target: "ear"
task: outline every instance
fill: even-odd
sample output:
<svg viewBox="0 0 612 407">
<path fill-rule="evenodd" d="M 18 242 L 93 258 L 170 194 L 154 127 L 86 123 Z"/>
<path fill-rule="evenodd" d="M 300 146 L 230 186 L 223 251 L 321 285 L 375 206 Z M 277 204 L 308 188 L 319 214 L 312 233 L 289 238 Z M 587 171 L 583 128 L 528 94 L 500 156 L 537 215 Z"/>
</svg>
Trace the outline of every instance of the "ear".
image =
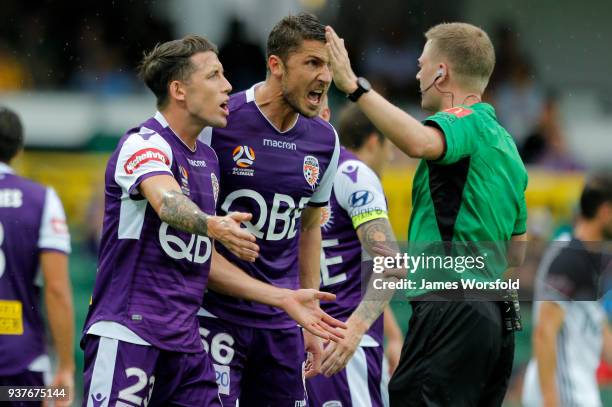
<svg viewBox="0 0 612 407">
<path fill-rule="evenodd" d="M 612 203 L 607 202 L 600 206 L 600 207 L 597 215 L 602 217 L 604 220 L 609 221 L 612 217 Z"/>
<path fill-rule="evenodd" d="M 185 99 L 185 91 L 184 86 L 180 81 L 176 80 L 173 81 L 169 83 L 169 94 L 171 99 L 174 99 L 180 101 L 184 101 Z"/>
<path fill-rule="evenodd" d="M 284 70 L 285 70 L 284 64 L 280 57 L 276 55 L 270 55 L 268 59 L 268 66 L 270 71 L 273 76 L 281 76 L 284 74 Z"/>
<path fill-rule="evenodd" d="M 436 77 L 440 77 L 439 78 L 436 82 L 438 83 L 442 82 L 448 77 L 449 73 L 448 65 L 445 63 L 439 63 L 438 66 L 437 72 Z"/>
</svg>

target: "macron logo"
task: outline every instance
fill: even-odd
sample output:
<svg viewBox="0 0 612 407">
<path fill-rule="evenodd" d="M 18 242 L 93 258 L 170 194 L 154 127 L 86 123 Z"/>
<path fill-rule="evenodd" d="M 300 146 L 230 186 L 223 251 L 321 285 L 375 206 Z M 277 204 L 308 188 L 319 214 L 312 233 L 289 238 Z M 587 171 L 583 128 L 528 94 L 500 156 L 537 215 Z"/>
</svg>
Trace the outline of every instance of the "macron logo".
<svg viewBox="0 0 612 407">
<path fill-rule="evenodd" d="M 263 145 L 266 146 L 270 147 L 286 149 L 293 150 L 297 150 L 297 146 L 296 143 L 292 142 L 280 141 L 267 139 L 263 139 Z"/>
<path fill-rule="evenodd" d="M 131 156 L 126 162 L 124 166 L 124 169 L 127 174 L 132 174 L 137 168 L 146 163 L 150 161 L 158 161 L 163 163 L 169 165 L 170 162 L 168 158 L 161 150 L 153 148 L 147 148 L 138 151 Z"/>
</svg>

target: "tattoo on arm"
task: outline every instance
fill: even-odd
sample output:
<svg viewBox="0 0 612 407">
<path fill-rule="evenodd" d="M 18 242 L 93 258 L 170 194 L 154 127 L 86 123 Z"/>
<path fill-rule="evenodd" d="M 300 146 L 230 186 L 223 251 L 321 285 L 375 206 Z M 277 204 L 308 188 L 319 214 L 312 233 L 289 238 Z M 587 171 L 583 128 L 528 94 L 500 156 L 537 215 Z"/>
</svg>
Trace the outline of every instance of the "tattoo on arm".
<svg viewBox="0 0 612 407">
<path fill-rule="evenodd" d="M 367 251 L 371 256 L 379 256 L 373 250 L 373 246 L 377 244 L 384 244 L 390 249 L 399 254 L 399 249 L 388 220 L 382 218 L 370 221 L 362 225 L 357 229 L 357 233 L 361 242 L 363 249 Z M 383 313 L 385 308 L 393 296 L 394 291 L 389 289 L 383 290 L 375 290 L 372 285 L 368 283 L 368 288 L 360 304 L 353 314 L 357 318 L 369 326 Z M 379 274 L 373 274 L 371 278 L 382 278 L 389 281 L 397 281 L 397 277 L 389 277 Z"/>
<path fill-rule="evenodd" d="M 201 211 L 195 203 L 179 191 L 168 191 L 163 195 L 160 213 L 160 219 L 175 228 L 190 233 L 206 236 L 208 235 L 208 230 L 207 225 L 208 215 Z"/>
<path fill-rule="evenodd" d="M 399 251 L 390 225 L 388 219 L 380 218 L 364 223 L 357 231 L 363 248 L 372 256 L 377 256 L 373 251 L 373 246 L 376 244 L 385 244 L 396 251 Z"/>
</svg>

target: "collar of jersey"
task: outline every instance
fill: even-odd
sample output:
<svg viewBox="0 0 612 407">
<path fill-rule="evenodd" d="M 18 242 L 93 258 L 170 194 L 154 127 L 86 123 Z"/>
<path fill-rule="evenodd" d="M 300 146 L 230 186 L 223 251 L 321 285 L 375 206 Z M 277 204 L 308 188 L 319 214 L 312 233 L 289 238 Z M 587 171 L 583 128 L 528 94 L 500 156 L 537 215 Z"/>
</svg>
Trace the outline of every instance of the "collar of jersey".
<svg viewBox="0 0 612 407">
<path fill-rule="evenodd" d="M 469 106 L 464 106 L 469 109 L 471 108 L 477 110 L 483 111 L 494 118 L 496 118 L 496 115 L 495 110 L 493 106 L 485 102 L 479 102 Z"/>
<path fill-rule="evenodd" d="M 13 174 L 14 172 L 14 171 L 8 164 L 1 162 L 0 163 L 0 174 L 4 174 L 8 173 L 9 174 Z"/>
<path fill-rule="evenodd" d="M 300 117 L 300 113 L 297 113 L 296 119 L 292 126 L 288 128 L 288 129 L 284 131 L 280 131 L 267 117 L 261 110 L 257 104 L 255 98 L 255 89 L 259 86 L 265 82 L 260 82 L 255 84 L 245 92 L 246 100 L 247 103 L 253 103 L 256 107 L 259 112 L 262 116 L 278 134 L 285 134 L 289 132 L 295 128 L 298 122 Z"/>
<path fill-rule="evenodd" d="M 183 141 L 169 125 L 169 124 L 161 112 L 157 111 L 154 117 L 162 127 L 169 129 L 173 136 L 177 138 L 180 142 L 182 144 L 191 152 L 194 153 L 197 151 L 197 141 L 195 149 L 192 149 L 183 142 Z"/>
</svg>

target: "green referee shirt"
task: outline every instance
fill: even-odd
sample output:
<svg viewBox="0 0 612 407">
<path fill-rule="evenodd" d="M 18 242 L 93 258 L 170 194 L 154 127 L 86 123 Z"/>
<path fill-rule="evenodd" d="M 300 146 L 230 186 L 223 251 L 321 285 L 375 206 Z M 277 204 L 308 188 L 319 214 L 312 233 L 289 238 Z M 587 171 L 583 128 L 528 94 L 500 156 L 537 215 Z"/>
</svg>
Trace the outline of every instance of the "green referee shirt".
<svg viewBox="0 0 612 407">
<path fill-rule="evenodd" d="M 437 128 L 444 134 L 445 148 L 439 160 L 421 160 L 414 177 L 412 196 L 412 209 L 408 237 L 409 243 L 415 250 L 427 255 L 422 244 L 434 242 L 481 242 L 504 243 L 510 240 L 511 236 L 526 233 L 527 212 L 524 193 L 527 186 L 528 176 L 515 144 L 508 132 L 498 123 L 493 106 L 485 103 L 478 103 L 471 106 L 459 106 L 436 113 L 425 120 L 423 124 Z M 505 270 L 505 255 L 498 254 L 494 265 L 490 261 L 486 271 L 476 270 L 474 276 L 487 280 L 500 277 Z"/>
</svg>

